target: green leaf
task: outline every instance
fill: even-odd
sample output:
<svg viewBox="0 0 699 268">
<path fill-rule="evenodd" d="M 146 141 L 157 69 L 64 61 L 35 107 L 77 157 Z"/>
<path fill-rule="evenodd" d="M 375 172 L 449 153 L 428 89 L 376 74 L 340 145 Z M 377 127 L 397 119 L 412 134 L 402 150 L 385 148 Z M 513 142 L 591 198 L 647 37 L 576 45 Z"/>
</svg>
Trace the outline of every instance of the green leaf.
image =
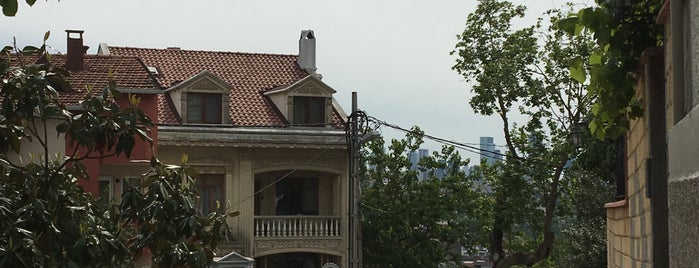
<svg viewBox="0 0 699 268">
<path fill-rule="evenodd" d="M 26 2 L 29 6 L 33 6 L 36 1 L 37 0 L 26 0 Z"/>
<path fill-rule="evenodd" d="M 572 16 L 559 20 L 558 23 L 558 27 L 562 30 L 571 35 L 576 34 L 576 30 L 578 23 L 578 17 L 574 16 Z"/>
<path fill-rule="evenodd" d="M 589 60 L 589 64 L 592 65 L 601 65 L 602 63 L 602 55 L 600 51 L 598 50 L 597 50 L 592 54 L 590 55 Z"/>
<path fill-rule="evenodd" d="M 32 46 L 25 46 L 21 51 L 23 55 L 31 55 L 37 53 L 38 50 L 39 52 L 39 48 Z"/>
<path fill-rule="evenodd" d="M 11 17 L 16 15 L 18 8 L 18 1 L 16 0 L 0 0 L 0 6 L 2 6 L 3 11 L 3 15 Z"/>
<path fill-rule="evenodd" d="M 573 78 L 580 83 L 584 83 L 586 79 L 586 73 L 582 58 L 578 57 L 576 57 L 576 58 L 572 60 L 570 67 L 569 65 L 569 70 L 572 78 Z"/>
<path fill-rule="evenodd" d="M 44 35 L 44 36 L 43 40 L 46 41 L 47 41 L 50 36 L 50 31 L 47 31 Z M 28 5 L 33 5 L 34 1 L 33 0 L 31 4 Z M 30 1 L 31 0 L 27 0 L 28 4 Z"/>
</svg>

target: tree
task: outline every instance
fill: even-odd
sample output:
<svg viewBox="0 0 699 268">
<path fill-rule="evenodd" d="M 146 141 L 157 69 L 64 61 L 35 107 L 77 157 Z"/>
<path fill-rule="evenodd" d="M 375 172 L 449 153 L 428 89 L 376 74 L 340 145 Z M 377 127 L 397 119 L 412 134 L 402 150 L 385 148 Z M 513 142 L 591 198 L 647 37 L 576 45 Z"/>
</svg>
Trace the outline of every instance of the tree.
<svg viewBox="0 0 699 268">
<path fill-rule="evenodd" d="M 616 173 L 620 161 L 617 157 L 617 143 L 613 141 L 604 141 L 593 138 L 588 131 L 588 138 L 584 149 L 576 157 L 574 162 L 566 172 L 564 184 L 565 194 L 561 206 L 565 212 L 560 225 L 561 230 L 556 248 L 552 256 L 558 267 L 584 268 L 607 267 L 606 221 L 607 217 L 604 204 L 613 200 L 614 196 Z"/>
<path fill-rule="evenodd" d="M 139 98 L 129 95 L 130 106 L 120 107 L 115 99 L 124 98 L 115 89 L 115 82 L 111 82 L 109 89 L 93 92 L 80 102 L 80 113 L 73 113 L 60 103 L 58 87 L 65 84 L 63 77 L 67 72 L 49 64 L 50 57 L 43 44 L 40 48 L 28 46 L 21 50 L 11 47 L 3 48 L 0 55 L 0 96 L 2 103 L 0 112 L 0 231 L 0 266 L 17 267 L 115 267 L 130 266 L 146 247 L 152 251 L 154 267 L 191 266 L 204 266 L 212 261 L 212 252 L 226 231 L 225 216 L 216 212 L 205 216 L 196 210 L 196 198 L 192 186 L 196 177 L 192 170 L 178 166 L 165 165 L 154 158 L 151 162 L 152 171 L 145 176 L 144 183 L 127 192 L 120 205 L 101 202 L 84 192 L 76 181 L 89 177 L 81 160 L 122 155 L 129 157 L 137 138 L 150 142 L 148 131 L 153 122 L 138 108 Z M 50 137 L 54 135 L 65 136 L 75 149 L 63 158 L 50 155 Z M 30 142 L 40 146 L 42 152 L 28 163 L 19 162 L 11 156 L 20 152 Z M 56 129 L 49 129 L 50 123 L 57 123 Z M 141 193 L 138 188 L 149 188 Z"/>
<path fill-rule="evenodd" d="M 418 180 L 418 170 L 410 170 L 411 164 L 408 158 L 408 153 L 417 150 L 422 143 L 420 128 L 414 128 L 404 139 L 391 141 L 387 152 L 383 140 L 370 142 L 365 157 L 365 169 L 362 173 L 362 222 L 364 262 L 366 267 L 435 267 L 439 264 L 460 259 L 460 254 L 448 255 L 449 248 L 455 245 L 470 245 L 478 243 L 469 236 L 475 226 L 473 218 L 476 214 L 478 200 L 475 194 L 470 188 L 471 184 L 466 176 L 459 168 L 466 164 L 452 147 L 444 147 L 441 152 L 422 159 L 419 164 L 421 171 L 429 173 L 429 178 L 423 181 Z M 446 175 L 440 179 L 435 176 L 436 169 L 444 169 Z"/>
<path fill-rule="evenodd" d="M 563 193 L 562 180 L 569 162 L 578 153 L 568 137 L 574 126 L 586 119 L 590 104 L 596 97 L 587 93 L 587 75 L 583 70 L 568 68 L 573 62 L 592 62 L 589 53 L 594 45 L 586 34 L 571 36 L 556 28 L 556 23 L 561 16 L 558 11 L 548 11 L 550 28 L 542 32 L 543 21 L 528 27 L 513 29 L 512 20 L 523 17 L 526 8 L 506 1 L 490 0 L 481 0 L 476 10 L 467 17 L 466 27 L 452 53 L 458 56 L 453 68 L 473 84 L 471 90 L 474 94 L 469 103 L 476 113 L 488 116 L 494 115 L 501 120 L 507 149 L 506 158 L 499 166 L 482 170 L 479 175 L 488 180 L 493 190 L 484 197 L 493 203 L 489 217 L 482 219 L 484 225 L 489 226 L 489 241 L 491 258 L 495 267 L 509 267 L 517 265 L 531 266 L 549 257 L 553 249 L 557 222 L 561 215 L 559 204 Z M 511 122 L 511 116 L 515 111 L 528 118 L 521 126 Z M 537 38 L 539 33 L 543 40 Z"/>
</svg>

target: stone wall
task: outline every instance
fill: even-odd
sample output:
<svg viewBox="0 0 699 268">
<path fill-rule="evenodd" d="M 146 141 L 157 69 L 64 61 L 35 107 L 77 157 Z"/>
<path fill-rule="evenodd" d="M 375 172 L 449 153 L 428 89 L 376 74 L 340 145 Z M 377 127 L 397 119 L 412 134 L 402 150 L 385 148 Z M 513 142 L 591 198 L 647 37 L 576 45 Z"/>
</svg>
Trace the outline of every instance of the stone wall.
<svg viewBox="0 0 699 268">
<path fill-rule="evenodd" d="M 645 113 L 643 117 L 631 121 L 630 128 L 626 138 L 625 150 L 626 166 L 626 199 L 616 202 L 606 204 L 607 212 L 608 267 L 652 267 L 652 243 L 650 199 L 646 195 L 647 160 L 649 156 L 648 117 Z M 644 79 L 639 79 L 635 96 L 641 101 L 646 100 Z"/>
<path fill-rule="evenodd" d="M 699 4 L 695 1 L 683 1 L 682 11 L 690 18 L 682 23 L 688 23 L 688 46 L 684 48 L 678 47 L 674 48 L 672 43 L 666 43 L 666 53 L 676 53 L 680 50 L 690 62 L 685 65 L 684 75 L 688 76 L 684 86 L 689 87 L 692 94 L 692 102 L 685 103 L 693 106 L 686 114 L 679 118 L 668 118 L 668 197 L 669 267 L 696 267 L 696 255 L 699 251 L 699 208 L 699 144 L 696 139 L 699 134 L 699 73 L 699 61 L 697 57 L 699 53 L 699 35 L 695 34 L 699 29 L 699 20 L 694 19 L 699 12 Z M 684 88 L 676 87 L 672 80 L 673 65 L 681 64 L 666 60 L 666 68 L 668 75 L 666 88 L 669 96 L 685 92 Z M 669 40 L 673 33 L 666 26 L 666 40 Z M 672 109 L 673 103 L 668 101 L 668 108 Z"/>
</svg>

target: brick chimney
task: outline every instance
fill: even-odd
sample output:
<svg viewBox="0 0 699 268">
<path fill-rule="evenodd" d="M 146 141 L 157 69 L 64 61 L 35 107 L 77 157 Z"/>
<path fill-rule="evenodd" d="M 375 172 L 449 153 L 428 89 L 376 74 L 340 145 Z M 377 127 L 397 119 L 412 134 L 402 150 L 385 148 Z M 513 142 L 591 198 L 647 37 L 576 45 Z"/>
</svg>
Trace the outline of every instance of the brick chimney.
<svg viewBox="0 0 699 268">
<path fill-rule="evenodd" d="M 299 44 L 299 50 L 298 65 L 310 74 L 315 74 L 316 70 L 316 42 L 313 30 L 303 30 L 300 37 Z"/>
<path fill-rule="evenodd" d="M 66 68 L 71 71 L 79 71 L 84 69 L 83 59 L 86 52 L 89 47 L 83 45 L 83 30 L 66 30 L 67 36 L 67 55 Z"/>
</svg>

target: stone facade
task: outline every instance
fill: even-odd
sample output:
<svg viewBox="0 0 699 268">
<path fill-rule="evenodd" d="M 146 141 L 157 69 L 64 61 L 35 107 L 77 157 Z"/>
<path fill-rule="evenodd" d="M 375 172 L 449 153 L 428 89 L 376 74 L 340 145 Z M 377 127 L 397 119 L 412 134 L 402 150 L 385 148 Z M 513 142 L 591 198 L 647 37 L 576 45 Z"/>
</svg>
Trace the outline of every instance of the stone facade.
<svg viewBox="0 0 699 268">
<path fill-rule="evenodd" d="M 668 143 L 668 186 L 669 260 L 669 267 L 696 267 L 696 254 L 699 250 L 699 211 L 699 144 L 696 139 L 699 132 L 699 75 L 699 61 L 696 56 L 699 52 L 699 36 L 694 33 L 699 32 L 699 20 L 695 19 L 699 13 L 699 3 L 695 1 L 678 1 L 682 7 L 677 10 L 671 9 L 668 25 L 672 26 L 672 15 L 681 12 L 682 21 L 678 22 L 682 29 L 684 46 L 672 46 L 667 49 L 668 54 L 678 53 L 683 57 L 684 63 L 669 62 L 667 66 L 669 75 L 679 71 L 678 76 L 684 78 L 684 83 L 680 86 L 668 79 L 668 94 L 682 95 L 674 99 L 684 99 L 684 110 L 677 117 L 669 118 Z M 681 64 L 683 69 L 677 70 L 671 69 Z M 669 31 L 671 35 L 677 34 Z"/>
</svg>

